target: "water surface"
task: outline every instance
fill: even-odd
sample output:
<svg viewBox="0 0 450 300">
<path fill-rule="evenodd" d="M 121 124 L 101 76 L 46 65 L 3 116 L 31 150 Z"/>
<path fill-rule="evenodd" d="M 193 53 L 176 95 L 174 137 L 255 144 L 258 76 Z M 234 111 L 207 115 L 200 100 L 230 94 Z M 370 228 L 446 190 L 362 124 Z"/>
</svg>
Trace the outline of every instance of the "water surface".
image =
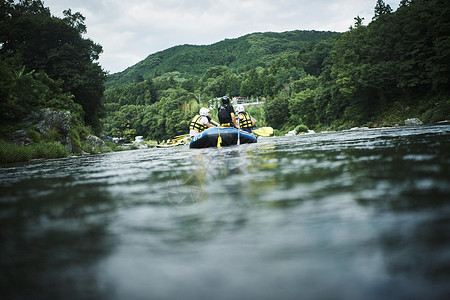
<svg viewBox="0 0 450 300">
<path fill-rule="evenodd" d="M 443 299 L 450 295 L 450 126 L 409 127 L 324 133 L 291 137 L 261 138 L 258 143 L 223 148 L 191 149 L 183 147 L 129 151 L 54 160 L 37 160 L 26 163 L 1 166 L 0 174 L 0 298 L 7 299 L 345 299 Z"/>
</svg>

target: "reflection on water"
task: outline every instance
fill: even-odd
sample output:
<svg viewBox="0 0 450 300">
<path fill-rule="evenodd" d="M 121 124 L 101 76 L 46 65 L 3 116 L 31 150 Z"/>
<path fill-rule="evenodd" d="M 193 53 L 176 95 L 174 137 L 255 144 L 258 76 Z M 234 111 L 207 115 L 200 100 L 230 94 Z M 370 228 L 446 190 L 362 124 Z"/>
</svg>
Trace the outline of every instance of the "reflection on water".
<svg viewBox="0 0 450 300">
<path fill-rule="evenodd" d="M 259 299 L 442 299 L 450 294 L 447 284 L 450 278 L 450 126 L 423 127 L 416 127 L 315 134 L 292 137 L 262 138 L 257 143 L 218 149 L 190 149 L 186 147 L 140 150 L 55 160 L 38 160 L 27 163 L 2 166 L 0 171 L 0 299 L 29 299 L 172 299 L 176 298 Z"/>
</svg>

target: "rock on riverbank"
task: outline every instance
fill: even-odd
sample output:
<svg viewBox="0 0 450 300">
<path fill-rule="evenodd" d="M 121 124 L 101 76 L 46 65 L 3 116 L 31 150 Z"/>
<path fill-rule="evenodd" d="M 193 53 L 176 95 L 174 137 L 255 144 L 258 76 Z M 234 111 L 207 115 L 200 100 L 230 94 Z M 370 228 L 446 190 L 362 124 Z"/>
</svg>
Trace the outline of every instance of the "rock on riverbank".
<svg viewBox="0 0 450 300">
<path fill-rule="evenodd" d="M 57 141 L 66 147 L 71 154 L 74 151 L 70 137 L 72 117 L 70 111 L 62 111 L 52 110 L 49 108 L 44 108 L 32 113 L 22 120 L 23 126 L 29 129 L 24 129 L 18 130 L 10 134 L 10 140 L 16 144 L 27 145 L 35 143 L 42 139 L 42 137 L 48 135 L 52 132 L 56 134 Z M 86 142 L 93 148 L 97 147 L 101 148 L 106 146 L 103 140 L 95 136 L 90 135 L 86 138 Z"/>
</svg>

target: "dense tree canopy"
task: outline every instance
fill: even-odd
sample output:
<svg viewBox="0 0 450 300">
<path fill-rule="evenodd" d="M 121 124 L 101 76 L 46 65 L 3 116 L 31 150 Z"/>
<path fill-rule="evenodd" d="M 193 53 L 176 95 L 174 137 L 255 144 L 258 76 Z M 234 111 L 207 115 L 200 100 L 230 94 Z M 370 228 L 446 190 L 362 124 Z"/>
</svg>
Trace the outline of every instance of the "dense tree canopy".
<svg viewBox="0 0 450 300">
<path fill-rule="evenodd" d="M 334 106 L 334 118 L 340 118 L 360 124 L 364 122 L 374 121 L 381 112 L 389 109 L 398 99 L 403 99 L 414 105 L 425 105 L 426 99 L 438 95 L 447 95 L 449 91 L 448 86 L 450 63 L 450 25 L 450 8 L 447 1 L 440 0 L 431 0 L 427 1 L 416 1 L 400 7 L 395 14 L 385 7 L 384 13 L 380 13 L 375 20 L 366 27 L 361 26 L 347 32 L 337 41 L 331 54 L 331 72 L 325 78 L 330 97 L 327 102 L 330 109 L 334 103 L 339 104 Z M 383 7 L 383 1 L 378 1 L 377 6 Z"/>
<path fill-rule="evenodd" d="M 73 13 L 69 10 L 65 11 L 63 19 L 52 16 L 41 0 L 22 0 L 17 3 L 12 0 L 0 0 L 0 59 L 16 70 L 24 67 L 24 72 L 45 72 L 50 79 L 61 80 L 61 87 L 64 92 L 68 92 L 75 96 L 73 100 L 81 105 L 84 111 L 84 118 L 87 123 L 98 128 L 105 80 L 105 73 L 96 61 L 102 51 L 101 46 L 82 36 L 86 31 L 84 23 L 84 17 L 79 13 Z"/>
<path fill-rule="evenodd" d="M 107 88 L 134 82 L 137 76 L 150 77 L 156 77 L 166 73 L 175 71 L 180 72 L 183 77 L 189 78 L 194 76 L 201 77 L 211 68 L 222 66 L 227 66 L 232 73 L 241 73 L 258 66 L 267 67 L 281 55 L 287 53 L 298 53 L 299 48 L 306 43 L 313 45 L 322 40 L 339 34 L 335 32 L 303 31 L 298 30 L 280 33 L 269 32 L 263 33 L 252 33 L 236 39 L 227 39 L 211 45 L 205 46 L 183 45 L 174 47 L 149 55 L 147 58 L 122 72 L 110 75 L 107 84 Z"/>
</svg>

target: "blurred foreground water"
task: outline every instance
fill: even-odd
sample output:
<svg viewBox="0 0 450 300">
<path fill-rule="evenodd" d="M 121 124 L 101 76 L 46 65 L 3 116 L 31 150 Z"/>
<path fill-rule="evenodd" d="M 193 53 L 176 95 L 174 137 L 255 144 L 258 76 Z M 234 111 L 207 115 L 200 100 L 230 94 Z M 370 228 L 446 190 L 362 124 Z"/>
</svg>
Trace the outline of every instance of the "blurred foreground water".
<svg viewBox="0 0 450 300">
<path fill-rule="evenodd" d="M 260 138 L 259 143 L 223 148 L 191 150 L 186 146 L 172 148 L 139 150 L 53 160 L 40 160 L 0 167 L 0 299 L 450 299 L 450 134 L 450 126 L 420 126 L 412 127 L 335 132 L 290 137 Z"/>
</svg>

